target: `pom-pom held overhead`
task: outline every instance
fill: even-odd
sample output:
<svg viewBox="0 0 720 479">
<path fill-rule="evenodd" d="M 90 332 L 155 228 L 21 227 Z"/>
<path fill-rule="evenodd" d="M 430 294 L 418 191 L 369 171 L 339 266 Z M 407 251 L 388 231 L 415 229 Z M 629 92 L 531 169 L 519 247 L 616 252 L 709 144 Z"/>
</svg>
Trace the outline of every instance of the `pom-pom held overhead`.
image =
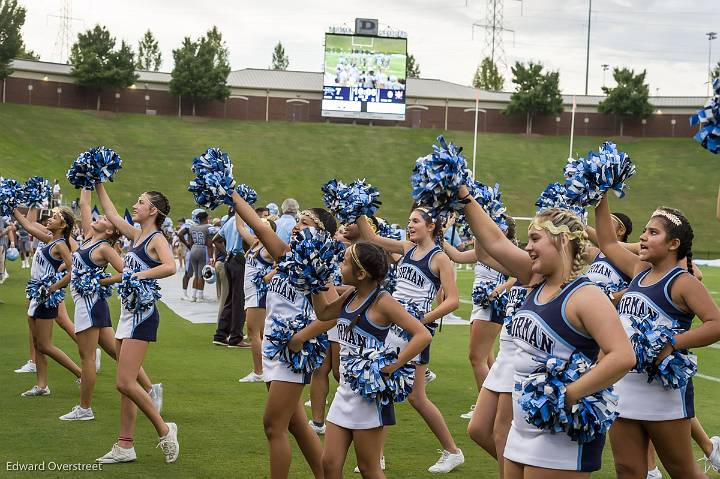
<svg viewBox="0 0 720 479">
<path fill-rule="evenodd" d="M 0 179 L 0 216 L 4 216 L 7 217 L 12 216 L 14 209 L 19 206 L 22 201 L 23 195 L 23 186 L 15 180 L 10 178 Z"/>
<path fill-rule="evenodd" d="M 394 228 L 384 219 L 378 217 L 378 229 L 377 234 L 382 237 L 398 240 L 401 240 L 401 235 L 400 230 Z"/>
<path fill-rule="evenodd" d="M 358 179 L 347 185 L 341 181 L 331 179 L 321 187 L 323 194 L 323 200 L 326 206 L 337 218 L 340 223 L 345 224 L 351 224 L 356 222 L 361 215 L 373 216 L 381 204 L 379 200 L 379 190 L 363 180 Z"/>
<path fill-rule="evenodd" d="M 713 83 L 714 96 L 710 98 L 703 108 L 699 110 L 697 114 L 690 116 L 690 125 L 699 125 L 699 131 L 694 137 L 695 141 L 701 143 L 702 147 L 715 154 L 720 153 L 720 78 L 714 78 Z"/>
<path fill-rule="evenodd" d="M 310 293 L 314 294 L 327 289 L 326 284 L 331 281 L 338 265 L 343 261 L 344 245 L 334 239 L 324 231 L 313 232 L 309 227 L 298 232 L 290 240 L 290 251 L 278 260 L 278 274 L 288 278 L 290 284 L 304 294 Z"/>
<path fill-rule="evenodd" d="M 344 378 L 352 390 L 358 393 L 369 401 L 374 401 L 381 405 L 404 401 L 412 391 L 414 379 L 414 367 L 403 365 L 388 375 L 381 372 L 383 368 L 396 362 L 398 353 L 395 348 L 386 348 L 382 343 L 375 341 L 370 341 L 367 347 L 343 353 L 341 357 Z"/>
<path fill-rule="evenodd" d="M 263 349 L 263 355 L 269 359 L 277 359 L 288 366 L 288 368 L 297 373 L 312 374 L 323 362 L 329 347 L 329 342 L 326 334 L 324 333 L 303 343 L 301 351 L 297 352 L 291 350 L 288 345 L 293 336 L 310 324 L 309 318 L 301 314 L 287 320 L 273 313 L 269 318 L 272 323 L 272 332 L 265 336 L 266 342 Z"/>
<path fill-rule="evenodd" d="M 437 140 L 440 145 L 433 145 L 433 153 L 417 159 L 411 178 L 412 194 L 414 201 L 420 206 L 424 206 L 429 208 L 433 217 L 447 216 L 450 212 L 460 209 L 468 201 L 458 200 L 458 191 L 461 185 L 469 183 L 471 175 L 467 167 L 466 161 L 461 153 L 462 149 L 452 144 L 447 144 L 443 136 L 439 136 Z"/>
<path fill-rule="evenodd" d="M 112 285 L 102 285 L 100 280 L 112 276 L 101 268 L 76 268 L 72 270 L 71 285 L 80 296 L 87 298 L 92 298 L 97 294 L 102 298 L 109 298 L 112 294 Z"/>
<path fill-rule="evenodd" d="M 471 181 L 467 186 L 471 195 L 480 205 L 496 224 L 505 232 L 508 227 L 507 223 L 506 208 L 502 201 L 502 195 L 499 184 L 496 183 L 493 188 L 478 181 Z M 472 235 L 463 210 L 461 210 L 458 216 L 457 222 L 463 235 L 470 238 Z"/>
<path fill-rule="evenodd" d="M 236 189 L 236 191 L 240 197 L 250 205 L 256 203 L 258 197 L 256 191 L 248 185 L 244 184 L 239 184 Z"/>
<path fill-rule="evenodd" d="M 214 209 L 222 204 L 232 205 L 231 195 L 235 187 L 235 181 L 233 177 L 233 165 L 228 155 L 218 148 L 208 148 L 206 152 L 193 160 L 192 169 L 196 176 L 189 184 L 188 189 L 193 195 L 197 204 L 205 208 Z"/>
<path fill-rule="evenodd" d="M 612 386 L 581 399 L 568 410 L 565 403 L 566 385 L 575 381 L 591 368 L 590 360 L 581 353 L 574 353 L 568 361 L 551 356 L 520 384 L 516 382 L 515 389 L 521 393 L 518 403 L 524 412 L 526 421 L 530 424 L 553 433 L 566 432 L 573 440 L 583 444 L 591 441 L 606 433 L 618 415 L 617 406 L 618 396 L 614 394 Z"/>
<path fill-rule="evenodd" d="M 51 188 L 48 180 L 39 176 L 35 176 L 28 179 L 23 188 L 22 193 L 22 198 L 21 202 L 30 208 L 40 208 L 44 206 L 44 202 L 50 198 L 51 192 Z"/>
<path fill-rule="evenodd" d="M 50 273 L 38 280 L 32 279 L 27 283 L 26 290 L 26 297 L 48 307 L 57 307 L 64 299 L 65 292 L 64 289 L 59 289 L 53 292 L 50 291 L 50 287 L 57 282 L 63 277 L 63 273 Z"/>
<path fill-rule="evenodd" d="M 139 279 L 133 276 L 134 272 L 127 271 L 123 273 L 122 281 L 118 287 L 118 295 L 126 309 L 138 316 L 152 309 L 156 301 L 161 298 L 160 289 L 157 281 L 153 279 Z"/>
<path fill-rule="evenodd" d="M 568 198 L 567 189 L 565 185 L 558 183 L 550 183 L 540 195 L 535 204 L 537 213 L 550 208 L 558 208 L 568 210 L 579 216 L 583 223 L 587 225 L 587 212 L 585 208 L 575 203 Z"/>
<path fill-rule="evenodd" d="M 635 174 L 636 168 L 626 153 L 618 150 L 615 143 L 608 141 L 602 144 L 597 152 L 591 151 L 584 157 L 577 159 L 569 159 L 564 169 L 566 194 L 572 204 L 576 204 L 585 207 L 597 205 L 608 190 L 612 190 L 619 198 L 625 196 L 626 181 Z"/>
<path fill-rule="evenodd" d="M 93 190 L 96 183 L 101 182 L 113 181 L 113 177 L 116 172 L 122 168 L 122 161 L 118 154 L 112 149 L 101 146 L 92 148 L 82 153 L 75 159 L 66 175 L 69 182 L 76 188 L 80 188 Z"/>
</svg>

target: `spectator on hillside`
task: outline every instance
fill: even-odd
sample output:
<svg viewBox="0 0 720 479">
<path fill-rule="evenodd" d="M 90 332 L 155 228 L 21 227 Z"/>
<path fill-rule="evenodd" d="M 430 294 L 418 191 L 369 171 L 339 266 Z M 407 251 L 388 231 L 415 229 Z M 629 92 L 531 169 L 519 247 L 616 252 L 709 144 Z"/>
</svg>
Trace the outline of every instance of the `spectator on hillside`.
<svg viewBox="0 0 720 479">
<path fill-rule="evenodd" d="M 255 210 L 257 214 L 260 218 L 268 218 L 270 215 L 270 210 L 266 207 L 257 207 L 259 208 L 255 208 Z"/>
<path fill-rule="evenodd" d="M 274 203 L 270 203 L 265 206 L 269 210 L 270 216 L 279 217 L 279 207 Z"/>
<path fill-rule="evenodd" d="M 5 257 L 8 247 L 15 247 L 14 230 L 13 226 L 0 217 L 0 284 L 5 283 L 3 282 L 10 277 L 5 268 Z"/>
<path fill-rule="evenodd" d="M 298 202 L 292 198 L 285 199 L 282 204 L 282 215 L 276 222 L 277 234 L 285 243 L 289 244 L 293 229 L 297 223 L 297 216 L 300 208 Z"/>
<path fill-rule="evenodd" d="M 61 205 L 61 188 L 57 179 L 54 179 L 54 181 L 52 191 L 52 203 L 51 207 L 56 207 Z"/>
</svg>

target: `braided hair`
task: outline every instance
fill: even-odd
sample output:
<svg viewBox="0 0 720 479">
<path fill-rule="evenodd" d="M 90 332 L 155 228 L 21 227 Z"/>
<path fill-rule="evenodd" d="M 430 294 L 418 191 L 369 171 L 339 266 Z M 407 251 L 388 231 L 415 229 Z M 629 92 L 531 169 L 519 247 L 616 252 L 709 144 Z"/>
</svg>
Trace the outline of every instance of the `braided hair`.
<svg viewBox="0 0 720 479">
<path fill-rule="evenodd" d="M 580 276 L 586 264 L 584 258 L 585 251 L 588 237 L 583 223 L 579 216 L 567 209 L 555 208 L 549 208 L 538 213 L 530 225 L 530 228 L 540 229 L 545 230 L 558 251 L 562 248 L 561 238 L 565 234 L 569 239 L 569 250 L 572 261 L 569 277 L 564 281 L 563 286 L 569 283 Z"/>
<path fill-rule="evenodd" d="M 658 218 L 662 223 L 669 240 L 677 239 L 681 242 L 676 252 L 678 261 L 686 258 L 688 272 L 693 275 L 692 252 L 692 242 L 694 238 L 694 232 L 686 216 L 680 210 L 667 207 L 658 207 L 650 218 Z"/>
</svg>

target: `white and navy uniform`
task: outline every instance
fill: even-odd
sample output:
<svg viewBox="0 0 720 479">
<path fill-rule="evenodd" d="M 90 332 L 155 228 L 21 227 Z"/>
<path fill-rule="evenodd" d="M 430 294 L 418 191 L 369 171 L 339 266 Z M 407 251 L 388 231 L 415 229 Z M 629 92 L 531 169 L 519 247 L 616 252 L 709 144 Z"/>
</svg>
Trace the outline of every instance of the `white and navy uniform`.
<svg viewBox="0 0 720 479">
<path fill-rule="evenodd" d="M 658 381 L 647 383 L 648 377 L 645 372 L 631 371 L 615 384 L 615 391 L 619 396 L 619 409 L 620 417 L 627 419 L 655 421 L 682 419 L 694 417 L 694 387 L 691 379 L 685 387 L 678 389 L 664 389 Z M 674 281 L 682 274 L 689 274 L 684 268 L 674 267 L 658 281 L 649 285 L 643 285 L 643 281 L 651 269 L 642 272 L 631 281 L 625 294 L 617 306 L 619 316 L 628 336 L 633 335 L 632 319 L 640 320 L 653 310 L 658 314 L 657 323 L 671 327 L 673 320 L 677 322 L 677 328 L 683 332 L 690 329 L 694 315 L 680 310 L 672 301 L 670 292 Z"/>
<path fill-rule="evenodd" d="M 268 287 L 266 301 L 266 317 L 263 338 L 263 352 L 267 343 L 266 337 L 272 333 L 273 323 L 271 317 L 276 315 L 284 319 L 291 319 L 300 314 L 307 315 L 313 321 L 315 316 L 310 299 L 290 284 L 287 278 L 277 274 L 272 277 Z M 263 376 L 265 382 L 279 381 L 304 384 L 310 384 L 311 374 L 297 373 L 292 371 L 289 366 L 278 359 L 271 359 L 262 354 Z"/>
<path fill-rule="evenodd" d="M 97 292 L 90 296 L 82 296 L 76 291 L 74 287 L 71 287 L 72 296 L 75 304 L 74 320 L 75 332 L 76 334 L 92 327 L 112 327 L 109 308 L 106 298 L 100 296 Z M 72 274 L 76 275 L 82 270 L 98 268 L 104 269 L 104 267 L 98 265 L 92 261 L 92 252 L 103 244 L 107 244 L 107 240 L 102 240 L 93 244 L 86 248 L 80 247 L 72 254 Z"/>
<path fill-rule="evenodd" d="M 598 285 L 610 284 L 620 286 L 625 286 L 630 282 L 631 278 L 618 269 L 605 255 L 600 252 L 596 256 L 592 263 L 585 274 L 586 277 Z"/>
<path fill-rule="evenodd" d="M 365 398 L 349 386 L 344 376 L 344 368 L 342 360 L 340 366 L 340 381 L 327 416 L 328 421 L 340 427 L 348 429 L 369 429 L 396 424 L 393 402 L 382 406 L 376 401 Z M 337 321 L 338 339 L 341 355 L 348 355 L 357 354 L 361 348 L 369 347 L 376 344 L 381 346 L 385 341 L 391 325 L 381 326 L 374 323 L 368 316 L 368 309 L 379 296 L 388 293 L 378 288 L 357 308 L 349 311 L 348 306 L 356 296 L 356 292 L 351 294 L 346 300 L 343 305 L 342 311 Z M 355 319 L 355 325 L 350 328 Z"/>
<path fill-rule="evenodd" d="M 508 297 L 504 325 L 501 329 L 499 339 L 499 349 L 498 354 L 483 383 L 482 387 L 488 390 L 499 393 L 513 393 L 515 381 L 514 376 L 515 373 L 513 359 L 516 348 L 512 337 L 510 333 L 512 326 L 512 318 L 517 310 L 519 310 L 525 300 L 527 289 L 518 282 L 516 282 L 507 293 Z"/>
<path fill-rule="evenodd" d="M 497 285 L 505 281 L 505 276 L 501 273 L 478 261 L 475 266 L 474 275 L 473 289 L 482 282 L 491 282 Z M 503 318 L 493 313 L 493 307 L 484 307 L 473 303 L 473 307 L 470 318 L 471 323 L 476 320 L 489 321 L 499 324 L 503 324 Z"/>
<path fill-rule="evenodd" d="M 253 308 L 266 308 L 266 291 L 258 291 L 257 287 L 254 280 L 259 273 L 264 276 L 271 271 L 273 264 L 267 261 L 263 258 L 261 253 L 265 248 L 261 245 L 259 249 L 250 249 L 245 255 L 244 286 L 245 299 L 244 304 L 244 309 Z"/>
<path fill-rule="evenodd" d="M 601 469 L 601 459 L 605 438 L 603 434 L 587 444 L 580 444 L 563 433 L 553 434 L 548 430 L 540 429 L 525 420 L 525 414 L 518 402 L 520 396 L 519 385 L 551 356 L 567 361 L 573 353 L 580 352 L 595 363 L 599 352 L 599 347 L 593 338 L 579 331 L 567 320 L 565 307 L 570 296 L 581 287 L 596 286 L 583 275 L 568 283 L 551 301 L 542 304 L 537 299 L 545 283 L 529 292 L 523 305 L 512 320 L 511 335 L 517 348 L 513 357 L 516 387 L 513 393 L 513 420 L 505 448 L 504 457 L 517 463 L 551 469 L 589 472 Z"/>
<path fill-rule="evenodd" d="M 430 266 L 433 257 L 442 251 L 440 247 L 434 246 L 425 256 L 417 260 L 412 257 L 418 246 L 413 246 L 400 260 L 397 267 L 397 279 L 396 288 L 392 296 L 398 300 L 412 301 L 422 313 L 428 313 L 432 308 L 432 304 L 441 285 L 440 278 L 433 273 Z M 398 347 L 402 350 L 407 345 L 407 341 L 399 336 L 393 329 L 387 339 L 388 344 Z M 428 364 L 430 356 L 430 344 L 412 361 L 419 364 Z M 433 322 L 424 325 L 434 336 L 437 323 Z"/>
<path fill-rule="evenodd" d="M 59 238 L 44 245 L 40 243 L 33 258 L 30 275 L 30 280 L 40 280 L 48 275 L 53 274 L 58 272 L 60 267 L 63 263 L 63 259 L 55 259 L 51 253 L 52 248 L 61 241 L 65 241 L 64 238 Z M 58 315 L 58 306 L 51 307 L 39 302 L 35 299 L 31 299 L 27 314 L 31 317 L 37 319 L 55 319 Z"/>
<path fill-rule="evenodd" d="M 159 324 L 159 313 L 155 305 L 149 310 L 137 315 L 127 309 L 121 303 L 121 310 L 120 317 L 115 335 L 116 339 L 136 339 L 151 342 L 156 341 Z M 130 249 L 124 258 L 124 272 L 130 271 L 137 272 L 148 270 L 161 265 L 162 263 L 150 257 L 147 251 L 147 247 L 153 237 L 158 234 L 163 234 L 159 231 L 155 231 L 141 242 Z"/>
</svg>

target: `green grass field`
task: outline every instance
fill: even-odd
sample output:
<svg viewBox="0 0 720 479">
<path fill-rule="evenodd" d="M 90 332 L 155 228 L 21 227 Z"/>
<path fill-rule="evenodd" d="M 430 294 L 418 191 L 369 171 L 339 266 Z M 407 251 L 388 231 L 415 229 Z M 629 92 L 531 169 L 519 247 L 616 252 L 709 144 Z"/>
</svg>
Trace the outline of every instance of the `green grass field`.
<svg viewBox="0 0 720 479">
<path fill-rule="evenodd" d="M 75 156 L 92 146 L 103 145 L 117 149 L 125 165 L 108 189 L 120 209 L 132 205 L 143 190 L 158 189 L 167 194 L 172 204 L 171 218 L 187 216 L 194 207 L 192 196 L 185 190 L 192 176 L 190 169 L 192 159 L 210 146 L 219 146 L 232 156 L 236 180 L 252 185 L 258 191 L 260 204 L 279 203 L 288 196 L 297 197 L 302 207 L 321 205 L 320 186 L 331 177 L 347 180 L 365 177 L 380 188 L 383 205 L 379 213 L 393 222 L 404 224 L 411 204 L 409 174 L 416 158 L 429 153 L 436 136 L 443 132 L 449 140 L 463 146 L 472 164 L 472 133 L 464 132 L 314 123 L 263 123 L 199 119 L 192 121 L 163 116 L 97 114 L 75 110 L 0 104 L 0 175 L 25 179 L 33 174 L 60 179 L 66 199 L 75 193 L 63 177 Z M 626 213 L 634 220 L 636 232 L 640 230 L 651 212 L 660 204 L 684 209 L 694 227 L 696 257 L 720 255 L 720 242 L 717 238 L 718 224 L 714 219 L 715 201 L 720 175 L 719 160 L 688 138 L 626 139 L 620 146 L 631 155 L 639 168 L 625 199 L 612 201 L 612 208 Z M 548 182 L 560 180 L 568 149 L 568 138 L 552 136 L 536 138 L 505 134 L 481 134 L 478 139 L 477 177 L 487 183 L 500 182 L 511 215 L 532 216 L 533 204 Z M 583 153 L 598 146 L 605 138 L 577 137 L 575 151 Z"/>
<path fill-rule="evenodd" d="M 165 391 L 164 418 L 178 422 L 181 454 L 177 463 L 167 466 L 160 451 L 155 449 L 155 432 L 144 416 L 139 418 L 135 437 L 138 459 L 136 463 L 103 467 L 103 477 L 175 477 L 179 478 L 216 477 L 268 478 L 267 453 L 261 418 L 265 399 L 265 387 L 261 384 L 240 384 L 236 381 L 250 370 L 250 353 L 246 350 L 230 350 L 210 345 L 214 325 L 194 325 L 180 318 L 162 304 L 159 342 L 151 346 L 145 362 L 146 369 L 155 382 L 164 382 Z M 49 374 L 52 396 L 39 398 L 20 398 L 19 393 L 34 385 L 34 375 L 13 373 L 27 358 L 27 328 L 23 290 L 28 275 L 17 263 L 10 263 L 11 278 L 0 288 L 0 298 L 6 302 L 0 306 L 0 336 L 4 339 L 0 354 L 2 386 L 0 392 L 3 432 L 0 442 L 0 477 L 20 476 L 6 471 L 6 462 L 35 463 L 53 461 L 57 463 L 88 463 L 107 451 L 117 436 L 119 401 L 114 385 L 115 364 L 105 355 L 98 378 L 93 403 L 96 421 L 68 423 L 56 419 L 78 402 L 79 390 L 69 373 L 51 361 Z M 467 326 L 445 326 L 433 342 L 432 368 L 439 378 L 428 386 L 428 393 L 444 414 L 449 427 L 466 456 L 466 463 L 450 476 L 461 478 L 495 477 L 496 465 L 466 434 L 467 421 L 458 418 L 475 400 L 476 393 L 466 352 L 468 331 Z M 386 449 L 388 465 L 387 476 L 391 478 L 413 478 L 430 477 L 426 470 L 436 459 L 437 442 L 416 413 L 405 403 L 396 407 L 399 423 L 391 429 Z M 695 382 L 697 414 L 710 434 L 720 432 L 720 418 L 714 415 L 720 384 L 698 377 Z M 720 377 L 720 349 L 703 348 L 698 350 L 701 373 Z M 705 283 L 717 301 L 720 297 L 720 269 L 704 268 Z M 292 478 L 309 478 L 310 472 L 292 440 L 293 447 Z M 75 346 L 64 332 L 55 327 L 54 341 L 75 360 L 79 360 Z M 472 278 L 471 270 L 461 270 L 458 275 L 461 294 L 468 302 Z M 603 470 L 592 477 L 614 478 L 609 445 L 606 449 Z M 354 456 L 351 451 L 345 470 L 347 477 L 353 477 Z M 114 297 L 110 307 L 115 322 L 119 308 Z M 467 319 L 470 305 L 463 304 L 459 313 Z M 67 473 L 46 473 L 42 477 L 68 477 Z M 90 477 L 92 473 L 74 473 L 73 477 Z"/>
<path fill-rule="evenodd" d="M 406 58 L 404 54 L 393 54 L 391 57 L 389 67 L 384 71 L 388 78 L 393 75 L 398 79 L 405 79 L 406 73 Z M 338 64 L 338 59 L 342 56 L 347 57 L 348 53 L 342 53 L 331 51 L 325 51 L 325 75 L 334 78 L 336 74 L 336 67 Z M 375 69 L 370 65 L 368 72 Z"/>
</svg>

